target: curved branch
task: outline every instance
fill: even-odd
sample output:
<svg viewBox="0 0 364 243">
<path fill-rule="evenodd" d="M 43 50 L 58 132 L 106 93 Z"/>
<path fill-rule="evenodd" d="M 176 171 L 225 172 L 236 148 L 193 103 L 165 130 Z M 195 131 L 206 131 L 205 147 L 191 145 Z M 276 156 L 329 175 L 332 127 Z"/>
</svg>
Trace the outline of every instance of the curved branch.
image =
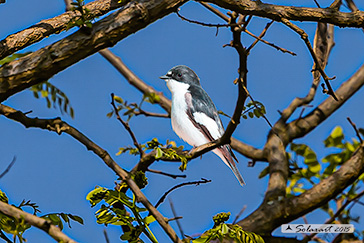
<svg viewBox="0 0 364 243">
<path fill-rule="evenodd" d="M 144 28 L 151 23 L 173 11 L 187 0 L 144 0 L 142 1 L 132 1 L 124 8 L 111 14 L 94 24 L 90 35 L 85 34 L 82 29 L 69 36 L 55 43 L 43 48 L 24 57 L 4 65 L 0 69 L 0 102 L 5 100 L 10 96 L 20 91 L 47 80 L 57 73 L 63 70 L 77 62 L 95 53 L 100 50 L 114 45 L 119 41 L 133 33 Z"/>
<path fill-rule="evenodd" d="M 335 92 L 338 97 L 339 97 L 339 101 L 335 101 L 332 97 L 329 97 L 319 105 L 315 109 L 305 116 L 297 119 L 291 122 L 287 125 L 287 129 L 286 133 L 290 141 L 296 138 L 302 137 L 318 126 L 320 124 L 333 113 L 338 109 L 354 94 L 364 85 L 364 64 L 359 69 L 353 76 L 343 83 L 341 85 Z"/>
<path fill-rule="evenodd" d="M 67 29 L 67 25 L 73 19 L 82 15 L 78 12 L 74 11 L 68 11 L 60 15 L 47 20 L 43 20 L 36 24 L 28 28 L 15 33 L 8 36 L 4 39 L 0 41 L 0 59 L 5 57 L 34 43 L 38 42 L 52 34 L 58 33 Z M 85 7 L 90 10 L 90 15 L 86 16 L 86 17 L 94 18 L 105 14 L 110 11 L 118 8 L 126 4 L 127 1 L 109 0 L 99 0 L 86 4 Z M 85 20 L 91 20 L 90 18 Z M 70 7 L 69 3 L 67 6 Z"/>
<path fill-rule="evenodd" d="M 10 119 L 14 120 L 23 124 L 26 128 L 31 127 L 35 127 L 44 129 L 56 132 L 60 135 L 63 131 L 68 134 L 74 138 L 82 144 L 89 150 L 93 152 L 104 161 L 104 163 L 116 173 L 122 180 L 126 182 L 135 195 L 138 202 L 141 202 L 154 217 L 173 242 L 181 243 L 181 241 L 171 227 L 165 220 L 163 216 L 149 201 L 141 191 L 134 181 L 130 178 L 129 174 L 118 165 L 105 150 L 100 147 L 79 131 L 65 122 L 58 118 L 52 119 L 48 119 L 28 118 L 25 114 L 10 107 L 0 104 L 0 113 Z"/>
<path fill-rule="evenodd" d="M 53 225 L 48 221 L 45 219 L 41 218 L 29 213 L 23 211 L 19 209 L 4 202 L 0 201 L 0 211 L 6 215 L 12 217 L 16 218 L 20 220 L 23 220 L 29 224 L 38 228 L 44 231 L 48 234 L 54 239 L 58 242 L 72 243 L 76 242 L 70 238 L 61 231 L 57 226 Z"/>
<path fill-rule="evenodd" d="M 204 2 L 210 2 L 226 9 L 229 9 L 245 15 L 253 15 L 279 21 L 283 18 L 291 20 L 329 23 L 341 27 L 349 27 L 362 28 L 364 25 L 364 12 L 362 11 L 350 12 L 352 13 L 341 12 L 333 8 L 316 8 L 296 7 L 276 5 L 262 3 L 261 1 L 243 0 L 238 1 L 234 0 L 208 0 Z"/>
</svg>

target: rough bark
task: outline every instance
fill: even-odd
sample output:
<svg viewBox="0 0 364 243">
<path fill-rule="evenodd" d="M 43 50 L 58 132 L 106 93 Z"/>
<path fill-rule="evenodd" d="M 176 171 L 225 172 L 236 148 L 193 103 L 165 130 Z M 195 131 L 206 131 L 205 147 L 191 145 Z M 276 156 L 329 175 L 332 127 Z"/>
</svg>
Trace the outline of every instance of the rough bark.
<svg viewBox="0 0 364 243">
<path fill-rule="evenodd" d="M 151 23 L 164 16 L 172 12 L 185 1 L 183 0 L 167 0 L 161 1 L 155 0 L 134 1 L 129 3 L 122 9 L 111 14 L 98 22 L 94 24 L 90 35 L 81 30 L 55 43 L 43 48 L 20 59 L 4 65 L 0 69 L 0 102 L 4 101 L 10 96 L 20 91 L 47 80 L 57 73 L 77 62 L 107 47 L 111 47 L 124 38 L 137 31 L 144 28 Z"/>
</svg>

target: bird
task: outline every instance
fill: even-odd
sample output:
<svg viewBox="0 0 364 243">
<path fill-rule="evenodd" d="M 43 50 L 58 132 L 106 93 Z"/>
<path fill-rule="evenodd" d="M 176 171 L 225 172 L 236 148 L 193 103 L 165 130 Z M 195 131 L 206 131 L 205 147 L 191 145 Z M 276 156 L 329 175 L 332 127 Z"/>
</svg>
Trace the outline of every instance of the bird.
<svg viewBox="0 0 364 243">
<path fill-rule="evenodd" d="M 196 147 L 218 139 L 223 135 L 225 131 L 215 105 L 209 96 L 200 84 L 200 80 L 196 73 L 190 68 L 184 65 L 179 65 L 172 68 L 164 75 L 159 78 L 165 80 L 167 86 L 171 92 L 172 96 L 171 121 L 172 127 L 174 131 L 179 137 L 190 145 Z M 225 144 L 212 150 L 232 171 L 242 186 L 246 184 L 235 163 L 234 159 L 238 162 L 229 144 Z"/>
</svg>

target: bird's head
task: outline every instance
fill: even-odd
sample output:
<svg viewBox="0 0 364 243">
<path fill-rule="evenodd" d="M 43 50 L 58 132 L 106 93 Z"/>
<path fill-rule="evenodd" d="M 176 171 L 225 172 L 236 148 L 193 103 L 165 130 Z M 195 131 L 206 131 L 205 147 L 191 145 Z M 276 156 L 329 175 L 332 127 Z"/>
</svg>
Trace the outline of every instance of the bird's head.
<svg viewBox="0 0 364 243">
<path fill-rule="evenodd" d="M 168 82 L 172 80 L 177 82 L 184 83 L 190 85 L 200 85 L 199 78 L 194 71 L 190 68 L 184 65 L 178 65 L 169 70 L 166 75 L 159 77 L 167 82 Z"/>
</svg>

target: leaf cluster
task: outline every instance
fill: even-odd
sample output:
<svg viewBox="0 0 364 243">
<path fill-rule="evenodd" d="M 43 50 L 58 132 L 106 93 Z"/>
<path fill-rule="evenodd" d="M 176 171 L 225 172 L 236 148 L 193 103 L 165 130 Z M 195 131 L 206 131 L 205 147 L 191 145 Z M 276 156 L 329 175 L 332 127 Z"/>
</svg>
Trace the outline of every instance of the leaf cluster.
<svg viewBox="0 0 364 243">
<path fill-rule="evenodd" d="M 226 224 L 225 222 L 229 219 L 230 213 L 220 213 L 213 217 L 214 223 L 214 227 L 211 229 L 203 233 L 199 238 L 192 240 L 192 243 L 206 243 L 215 240 L 219 240 L 219 242 L 223 242 L 223 240 L 233 240 L 233 242 L 242 243 L 264 243 L 262 237 L 254 233 L 245 231 L 239 225 L 233 224 Z"/>
<path fill-rule="evenodd" d="M 182 163 L 180 167 L 179 167 L 182 172 L 186 169 L 188 160 L 186 156 L 181 153 L 182 152 L 184 147 L 182 146 L 177 147 L 176 142 L 167 140 L 166 144 L 163 144 L 159 142 L 157 138 L 153 138 L 153 139 L 149 141 L 144 144 L 140 144 L 140 148 L 141 147 L 143 151 L 156 150 L 155 159 L 160 159 L 162 158 L 166 160 L 180 160 Z M 120 155 L 127 152 L 132 155 L 139 155 L 140 153 L 137 147 L 127 146 L 119 148 L 119 150 L 116 155 Z"/>
<path fill-rule="evenodd" d="M 49 82 L 47 81 L 42 83 L 34 85 L 29 89 L 34 92 L 33 93 L 34 97 L 38 99 L 41 98 L 45 98 L 45 99 L 47 103 L 47 107 L 50 108 L 52 107 L 55 108 L 58 106 L 59 109 L 62 114 L 64 113 L 69 114 L 73 119 L 74 115 L 74 109 L 71 107 L 70 102 L 66 94 L 56 87 Z"/>
<path fill-rule="evenodd" d="M 15 243 L 17 239 L 21 242 L 25 242 L 27 240 L 23 236 L 24 232 L 32 226 L 23 220 L 25 219 L 19 219 L 4 214 L 0 212 L 0 237 L 8 242 L 13 242 Z M 70 228 L 72 228 L 70 224 L 71 220 L 75 221 L 83 225 L 83 219 L 79 216 L 66 213 L 53 213 L 40 216 L 39 217 L 43 218 L 49 221 L 51 224 L 56 225 L 62 230 L 63 226 L 62 220 L 67 223 Z M 16 207 L 21 210 L 25 207 L 31 207 L 33 211 L 33 214 L 37 216 L 38 213 L 40 213 L 39 206 L 29 200 L 27 201 L 24 200 Z M 8 203 L 8 198 L 5 193 L 0 190 L 0 200 L 3 202 Z M 3 232 L 13 235 L 13 241 L 9 240 Z"/>
<path fill-rule="evenodd" d="M 142 242 L 139 238 L 143 232 L 152 242 L 157 242 L 156 238 L 150 230 L 148 225 L 156 220 L 151 216 L 144 217 L 140 214 L 147 211 L 147 209 L 137 206 L 134 194 L 132 199 L 123 192 L 118 190 L 112 190 L 101 187 L 97 187 L 89 193 L 86 198 L 91 204 L 92 208 L 104 201 L 101 205 L 99 210 L 97 210 L 95 214 L 97 221 L 99 224 L 123 226 L 124 232 L 121 236 L 121 240 L 126 240 L 130 242 Z"/>
<path fill-rule="evenodd" d="M 83 5 L 85 5 L 84 0 L 76 0 L 76 2 L 72 2 L 71 5 L 73 6 L 71 10 L 80 12 L 81 16 L 79 16 L 72 18 L 68 24 L 66 29 L 68 30 L 72 28 L 73 27 L 90 28 L 88 29 L 92 28 L 92 22 L 95 18 L 92 14 L 90 10 Z"/>
<path fill-rule="evenodd" d="M 342 166 L 341 165 L 351 158 L 351 157 L 361 144 L 356 140 L 346 141 L 341 127 L 337 126 L 332 131 L 328 137 L 323 142 L 325 147 L 334 151 L 324 157 L 320 163 L 315 152 L 306 144 L 299 144 L 291 143 L 289 147 L 290 151 L 286 154 L 290 164 L 290 171 L 288 183 L 286 189 L 286 193 L 287 197 L 292 197 L 303 193 L 315 185 L 315 184 L 331 175 Z M 334 207 L 338 208 L 343 204 L 344 200 L 351 199 L 358 195 L 359 187 L 364 183 L 364 174 L 362 174 L 349 188 L 339 195 L 330 203 L 326 203 L 321 209 L 328 213 L 330 217 L 334 217 Z M 350 214 L 350 209 L 345 209 L 338 217 L 341 223 L 349 223 L 352 221 L 357 222 L 360 218 Z M 269 167 L 266 167 L 260 174 L 260 179 L 269 173 Z"/>
</svg>

